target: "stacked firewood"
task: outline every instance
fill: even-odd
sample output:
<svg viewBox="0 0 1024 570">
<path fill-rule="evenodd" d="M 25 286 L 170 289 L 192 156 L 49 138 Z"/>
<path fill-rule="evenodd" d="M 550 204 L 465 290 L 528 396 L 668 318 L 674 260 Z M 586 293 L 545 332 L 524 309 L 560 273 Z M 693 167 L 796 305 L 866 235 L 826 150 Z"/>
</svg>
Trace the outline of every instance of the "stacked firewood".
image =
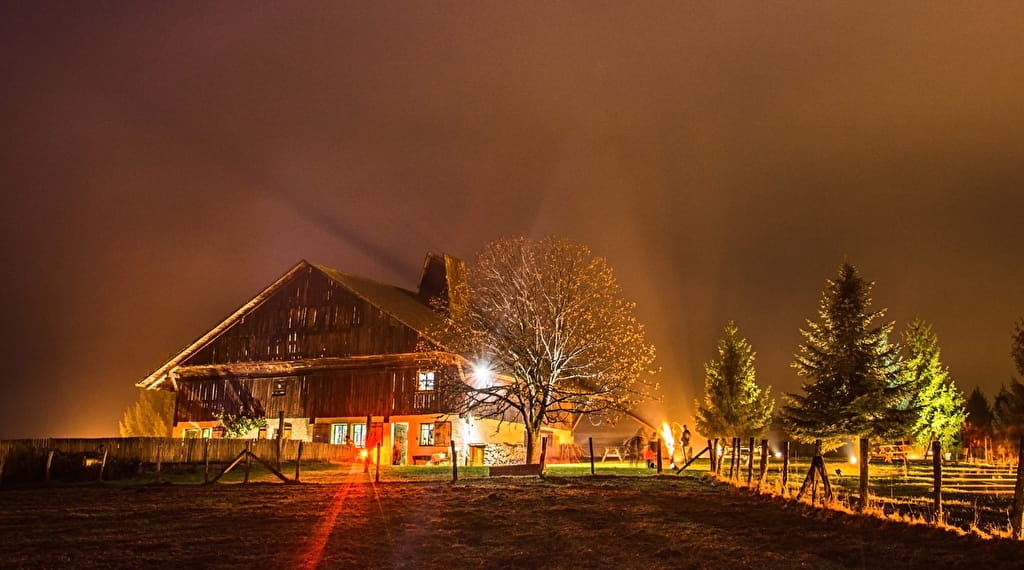
<svg viewBox="0 0 1024 570">
<path fill-rule="evenodd" d="M 493 444 L 487 444 L 484 449 L 484 465 L 509 465 L 525 463 L 526 459 L 525 446 L 520 444 L 514 444 L 497 443 Z"/>
</svg>

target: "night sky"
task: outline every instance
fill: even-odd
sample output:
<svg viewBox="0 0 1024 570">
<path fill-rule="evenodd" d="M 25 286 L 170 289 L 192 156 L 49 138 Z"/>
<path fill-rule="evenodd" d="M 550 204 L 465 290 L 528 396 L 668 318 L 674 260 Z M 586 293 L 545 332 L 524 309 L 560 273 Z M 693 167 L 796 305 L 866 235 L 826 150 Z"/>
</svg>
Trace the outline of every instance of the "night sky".
<svg viewBox="0 0 1024 570">
<path fill-rule="evenodd" d="M 876 284 L 873 299 L 901 329 L 916 315 L 932 323 L 953 376 L 965 393 L 979 385 L 990 396 L 1015 373 L 1008 351 L 1014 322 L 1024 314 L 1024 260 L 1020 219 L 1024 216 L 1024 17 L 1019 3 L 904 3 L 666 2 L 511 3 L 507 2 L 286 2 L 4 2 L 0 7 L 0 182 L 4 191 L 0 438 L 115 435 L 122 411 L 134 400 L 137 382 L 302 259 L 414 289 L 427 250 L 471 259 L 487 241 L 514 235 L 559 235 L 582 241 L 607 258 L 658 348 L 665 399 L 651 418 L 687 421 L 726 320 L 734 319 L 758 353 L 758 380 L 778 393 L 799 388 L 791 363 L 806 318 L 815 318 L 824 283 L 847 260 Z"/>
</svg>

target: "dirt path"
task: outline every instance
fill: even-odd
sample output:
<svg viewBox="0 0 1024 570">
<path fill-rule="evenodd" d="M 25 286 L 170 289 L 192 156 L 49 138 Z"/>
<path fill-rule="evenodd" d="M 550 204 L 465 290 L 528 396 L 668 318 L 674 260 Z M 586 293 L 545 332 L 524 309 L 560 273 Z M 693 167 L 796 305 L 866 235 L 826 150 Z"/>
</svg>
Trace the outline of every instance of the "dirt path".
<svg viewBox="0 0 1024 570">
<path fill-rule="evenodd" d="M 341 483 L 292 485 L 277 484 L 121 487 L 105 486 L 0 491 L 0 567 L 223 567 L 258 566 L 274 568 L 572 568 L 587 567 L 632 568 L 1011 568 L 1024 558 L 1024 543 L 959 536 L 946 531 L 827 512 L 751 494 L 699 478 L 635 477 L 471 480 L 457 483 L 368 483 L 361 472 L 346 476 Z"/>
</svg>

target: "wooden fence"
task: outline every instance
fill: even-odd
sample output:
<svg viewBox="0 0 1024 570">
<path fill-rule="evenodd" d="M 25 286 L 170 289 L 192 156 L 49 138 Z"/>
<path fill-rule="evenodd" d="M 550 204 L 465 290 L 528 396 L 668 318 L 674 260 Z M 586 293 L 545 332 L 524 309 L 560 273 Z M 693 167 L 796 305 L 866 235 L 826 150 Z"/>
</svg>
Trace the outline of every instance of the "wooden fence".
<svg viewBox="0 0 1024 570">
<path fill-rule="evenodd" d="M 105 451 L 110 459 L 151 463 L 201 463 L 207 455 L 211 462 L 230 462 L 249 444 L 253 453 L 261 457 L 277 458 L 277 440 L 251 440 L 227 438 L 219 439 L 189 439 L 142 437 L 128 438 L 105 438 L 71 439 L 56 438 L 9 440 L 0 441 L 0 458 L 19 456 L 44 456 L 51 451 L 67 454 L 102 455 Z M 315 462 L 350 461 L 354 451 L 351 445 L 340 445 L 317 442 L 302 442 L 302 460 Z M 299 440 L 281 440 L 281 461 L 295 461 L 299 445 Z"/>
</svg>

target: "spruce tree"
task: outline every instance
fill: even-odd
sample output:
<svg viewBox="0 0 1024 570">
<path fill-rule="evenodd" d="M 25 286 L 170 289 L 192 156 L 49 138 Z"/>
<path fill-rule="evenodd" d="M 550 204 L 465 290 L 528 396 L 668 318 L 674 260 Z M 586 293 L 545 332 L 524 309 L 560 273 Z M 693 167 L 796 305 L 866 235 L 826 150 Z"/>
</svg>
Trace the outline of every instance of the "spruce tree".
<svg viewBox="0 0 1024 570">
<path fill-rule="evenodd" d="M 944 449 L 950 449 L 958 439 L 966 416 L 964 397 L 950 376 L 948 369 L 941 364 L 938 339 L 928 324 L 916 318 L 904 332 L 903 339 L 908 353 L 906 361 L 906 381 L 914 395 L 911 406 L 917 412 L 915 421 L 911 429 L 915 443 L 926 448 L 937 438 Z"/>
<path fill-rule="evenodd" d="M 994 399 L 992 408 L 993 418 L 993 427 L 996 437 L 1002 441 L 1005 448 L 1015 450 L 1018 443 L 1024 431 L 1024 385 L 1013 378 L 1008 385 L 1004 384 Z"/>
<path fill-rule="evenodd" d="M 1015 363 L 1019 373 L 1024 377 L 1024 317 L 1016 323 L 1014 332 L 1012 336 L 1011 355 Z"/>
<path fill-rule="evenodd" d="M 770 423 L 774 405 L 769 386 L 763 390 L 756 385 L 754 362 L 756 354 L 747 340 L 739 336 L 736 324 L 730 321 L 725 328 L 725 335 L 717 344 L 718 358 L 705 364 L 705 379 L 704 402 L 695 401 L 697 431 L 708 438 L 721 437 L 755 437 L 764 433 Z"/>
<path fill-rule="evenodd" d="M 818 322 L 808 320 L 806 330 L 801 330 L 804 339 L 792 365 L 805 380 L 802 386 L 804 394 L 787 393 L 788 405 L 784 406 L 783 420 L 790 434 L 802 441 L 822 440 L 824 449 L 833 449 L 852 438 L 894 437 L 905 432 L 913 420 L 913 410 L 906 405 L 909 393 L 903 374 L 903 365 L 898 345 L 889 343 L 888 337 L 894 323 L 875 324 L 885 311 L 870 311 L 872 284 L 863 280 L 851 264 L 843 264 L 836 279 L 828 281 L 820 303 Z"/>
<path fill-rule="evenodd" d="M 990 459 L 988 451 L 993 433 L 993 412 L 986 397 L 979 387 L 976 387 L 968 397 L 965 405 L 967 417 L 965 424 L 964 443 L 969 449 L 970 458 Z"/>
<path fill-rule="evenodd" d="M 965 406 L 967 414 L 967 423 L 977 429 L 989 434 L 991 429 L 993 420 L 992 409 L 986 397 L 980 387 L 976 387 L 968 397 Z"/>
</svg>

